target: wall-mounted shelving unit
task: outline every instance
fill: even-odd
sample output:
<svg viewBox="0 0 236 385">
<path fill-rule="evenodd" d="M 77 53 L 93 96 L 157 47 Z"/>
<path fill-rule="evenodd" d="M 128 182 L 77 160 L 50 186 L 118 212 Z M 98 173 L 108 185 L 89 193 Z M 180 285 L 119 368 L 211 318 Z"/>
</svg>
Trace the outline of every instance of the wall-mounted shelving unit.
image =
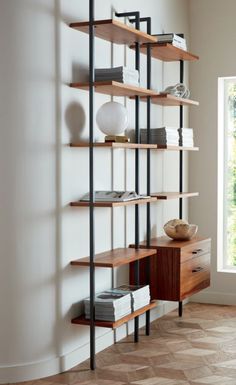
<svg viewBox="0 0 236 385">
<path fill-rule="evenodd" d="M 190 61 L 198 60 L 197 56 L 168 44 L 159 44 L 156 37 L 151 35 L 151 18 L 140 18 L 139 12 L 132 12 L 116 14 L 117 17 L 132 17 L 135 24 L 135 28 L 126 25 L 116 20 L 111 19 L 105 20 L 94 20 L 94 0 L 89 0 L 89 21 L 72 23 L 70 27 L 89 35 L 89 82 L 70 83 L 70 86 L 81 91 L 89 91 L 89 143 L 78 142 L 69 144 L 74 148 L 87 148 L 89 152 L 89 188 L 90 198 L 89 202 L 78 201 L 69 203 L 72 208 L 89 208 L 90 232 L 89 257 L 79 259 L 70 262 L 73 267 L 89 267 L 90 277 L 90 313 L 91 319 L 85 319 L 84 314 L 70 321 L 77 325 L 86 325 L 90 327 L 90 368 L 95 370 L 95 327 L 102 327 L 114 329 L 129 321 L 134 319 L 134 341 L 138 343 L 139 316 L 146 313 L 146 335 L 150 334 L 150 311 L 158 304 L 154 300 L 148 305 L 115 322 L 95 321 L 94 301 L 95 291 L 95 268 L 103 267 L 113 269 L 122 265 L 132 265 L 131 273 L 132 277 L 132 283 L 139 284 L 140 275 L 146 282 L 152 284 L 150 271 L 153 260 L 156 256 L 157 249 L 151 238 L 151 232 L 150 205 L 160 200 L 179 199 L 179 215 L 182 219 L 182 198 L 187 198 L 198 195 L 198 193 L 183 193 L 183 151 L 199 151 L 198 147 L 164 146 L 150 144 L 151 114 L 151 104 L 165 106 L 180 107 L 180 118 L 179 127 L 183 128 L 183 106 L 197 106 L 198 102 L 188 99 L 178 98 L 168 94 L 161 94 L 151 89 L 151 58 L 167 61 L 180 61 L 180 82 L 183 82 L 184 72 L 183 60 Z M 147 190 L 146 195 L 151 197 L 125 202 L 96 202 L 94 198 L 94 150 L 99 148 L 135 150 L 135 191 L 139 195 L 139 150 L 147 150 Z M 117 44 L 124 44 L 135 50 L 135 69 L 140 71 L 140 52 L 147 56 L 147 88 L 138 87 L 113 81 L 107 82 L 95 82 L 94 43 L 96 37 Z M 94 143 L 94 92 L 112 96 L 128 97 L 135 100 L 135 143 Z M 94 228 L 94 208 L 112 208 L 129 205 L 135 205 L 135 242 L 132 248 L 122 248 L 103 252 L 95 255 Z M 180 156 L 179 192 L 151 193 L 151 151 L 178 151 Z M 140 144 L 139 121 L 139 106 L 140 100 L 147 102 L 147 144 Z M 146 204 L 146 226 L 147 240 L 140 244 L 139 233 L 139 208 L 140 204 Z M 140 31 L 140 22 L 147 23 L 147 33 Z M 140 273 L 139 264 L 145 262 L 145 268 Z M 182 301 L 179 302 L 180 316 L 182 313 Z"/>
</svg>

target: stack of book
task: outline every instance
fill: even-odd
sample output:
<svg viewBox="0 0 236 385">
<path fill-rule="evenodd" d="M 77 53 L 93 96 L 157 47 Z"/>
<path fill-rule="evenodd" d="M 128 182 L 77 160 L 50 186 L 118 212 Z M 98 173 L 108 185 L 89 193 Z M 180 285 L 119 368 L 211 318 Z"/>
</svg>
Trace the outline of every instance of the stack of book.
<svg viewBox="0 0 236 385">
<path fill-rule="evenodd" d="M 117 293 L 126 293 L 131 295 L 131 300 L 132 310 L 133 312 L 149 304 L 151 299 L 150 294 L 150 289 L 149 285 L 144 285 L 146 286 L 140 285 L 123 285 L 121 286 L 120 286 L 115 289 Z"/>
<path fill-rule="evenodd" d="M 160 127 L 162 128 L 158 128 L 152 129 L 150 131 L 150 144 L 154 144 L 166 146 L 170 145 L 175 146 L 179 146 L 179 135 L 178 128 L 170 127 Z M 141 143 L 147 143 L 147 130 L 145 129 L 141 129 L 140 131 L 140 135 Z"/>
<path fill-rule="evenodd" d="M 166 34 L 160 34 L 154 35 L 158 37 L 157 38 L 158 43 L 169 43 L 176 47 L 186 51 L 187 49 L 186 39 L 174 33 L 168 33 Z"/>
<path fill-rule="evenodd" d="M 118 66 L 120 67 L 108 68 L 99 68 L 95 69 L 95 81 L 99 82 L 110 81 L 115 81 L 136 86 L 139 86 L 139 71 L 122 66 Z"/>
<path fill-rule="evenodd" d="M 193 130 L 192 128 L 180 128 L 179 131 L 179 144 L 180 146 L 189 147 L 194 147 Z"/>
<path fill-rule="evenodd" d="M 110 289 L 95 295 L 95 320 L 109 321 L 114 322 L 123 317 L 131 313 L 131 297 L 129 293 L 123 292 L 117 292 L 116 289 Z M 90 298 L 84 299 L 85 311 L 85 318 L 90 320 Z"/>
</svg>

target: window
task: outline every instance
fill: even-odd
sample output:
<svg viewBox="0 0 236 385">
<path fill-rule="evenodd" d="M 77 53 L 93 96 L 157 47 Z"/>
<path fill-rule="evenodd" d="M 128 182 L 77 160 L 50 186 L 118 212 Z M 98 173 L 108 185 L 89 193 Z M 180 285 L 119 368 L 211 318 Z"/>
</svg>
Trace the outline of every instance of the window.
<svg viewBox="0 0 236 385">
<path fill-rule="evenodd" d="M 236 77 L 232 77 L 230 78 L 219 78 L 218 85 L 218 109 L 219 113 L 218 120 L 218 248 L 219 262 L 218 267 L 220 270 L 225 269 L 236 270 Z"/>
</svg>

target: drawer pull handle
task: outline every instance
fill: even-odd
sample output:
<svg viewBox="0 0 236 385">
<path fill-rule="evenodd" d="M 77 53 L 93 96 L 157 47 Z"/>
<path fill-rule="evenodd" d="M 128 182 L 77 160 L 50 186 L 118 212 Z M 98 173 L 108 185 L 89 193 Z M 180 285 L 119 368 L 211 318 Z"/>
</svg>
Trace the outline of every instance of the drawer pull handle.
<svg viewBox="0 0 236 385">
<path fill-rule="evenodd" d="M 192 253 L 192 254 L 196 254 L 194 255 L 198 254 L 204 250 L 202 249 L 195 249 L 197 250 L 193 250 Z"/>
<path fill-rule="evenodd" d="M 196 268 L 192 270 L 192 273 L 196 273 L 201 271 L 205 269 L 204 268 L 199 266 L 200 267 L 196 267 Z"/>
</svg>

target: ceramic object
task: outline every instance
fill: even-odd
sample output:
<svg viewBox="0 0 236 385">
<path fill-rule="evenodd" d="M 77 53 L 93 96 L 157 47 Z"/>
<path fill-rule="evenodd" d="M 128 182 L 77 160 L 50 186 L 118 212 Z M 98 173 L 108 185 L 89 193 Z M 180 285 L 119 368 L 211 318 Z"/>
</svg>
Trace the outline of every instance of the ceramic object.
<svg viewBox="0 0 236 385">
<path fill-rule="evenodd" d="M 99 128 L 105 135 L 109 135 L 114 136 L 122 134 L 128 125 L 128 114 L 127 110 L 121 103 L 115 102 L 107 102 L 100 107 L 97 113 L 96 118 L 97 123 Z"/>
<path fill-rule="evenodd" d="M 175 219 L 168 222 L 164 225 L 164 230 L 166 234 L 166 235 L 175 240 L 189 240 L 197 233 L 198 227 L 197 225 L 193 224 L 189 224 L 185 221 L 183 220 Z"/>
</svg>

